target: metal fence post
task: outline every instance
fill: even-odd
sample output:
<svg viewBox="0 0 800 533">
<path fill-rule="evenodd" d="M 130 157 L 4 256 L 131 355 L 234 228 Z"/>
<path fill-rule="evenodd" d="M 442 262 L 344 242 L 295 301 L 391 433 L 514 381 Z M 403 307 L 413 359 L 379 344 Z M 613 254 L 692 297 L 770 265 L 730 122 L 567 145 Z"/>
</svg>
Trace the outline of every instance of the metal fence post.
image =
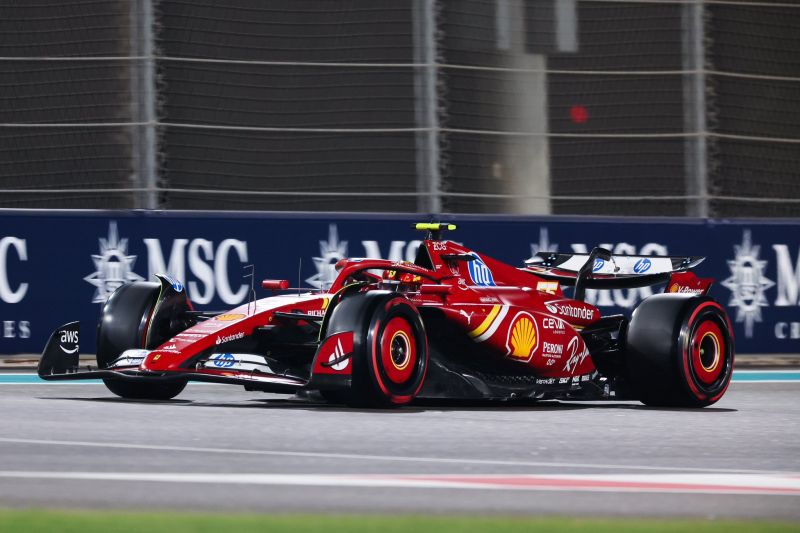
<svg viewBox="0 0 800 533">
<path fill-rule="evenodd" d="M 687 216 L 709 217 L 706 105 L 706 97 L 704 0 L 695 0 L 694 3 L 684 3 L 682 17 L 683 69 L 688 72 L 684 76 L 684 131 L 695 134 L 686 138 L 685 144 L 686 194 L 697 198 L 687 202 Z"/>
<path fill-rule="evenodd" d="M 132 116 L 135 123 L 132 127 L 132 159 L 134 187 L 145 191 L 134 193 L 134 204 L 135 208 L 158 209 L 157 172 L 156 100 L 153 24 L 153 0 L 134 0 L 131 4 L 131 19 L 130 46 L 132 54 L 138 57 L 131 66 L 131 96 Z"/>
<path fill-rule="evenodd" d="M 437 66 L 435 0 L 413 0 L 413 30 L 414 62 L 419 65 L 415 69 L 415 113 L 416 127 L 420 129 L 416 133 L 416 168 L 417 174 L 416 187 L 417 193 L 424 193 L 417 199 L 417 212 L 441 213 L 441 187 L 439 141 L 439 125 L 437 109 Z"/>
</svg>

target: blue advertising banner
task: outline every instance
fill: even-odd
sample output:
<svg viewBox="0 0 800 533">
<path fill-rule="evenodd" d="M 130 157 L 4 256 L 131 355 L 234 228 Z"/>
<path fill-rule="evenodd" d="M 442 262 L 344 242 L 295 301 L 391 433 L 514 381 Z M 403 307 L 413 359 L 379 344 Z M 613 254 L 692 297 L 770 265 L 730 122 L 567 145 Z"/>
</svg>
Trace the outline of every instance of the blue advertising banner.
<svg viewBox="0 0 800 533">
<path fill-rule="evenodd" d="M 257 278 L 290 279 L 293 286 L 320 288 L 334 277 L 334 264 L 342 257 L 378 257 L 396 260 L 413 260 L 422 235 L 410 228 L 421 216 L 301 213 L 46 211 L 0 210 L 0 354 L 39 354 L 52 330 L 67 321 L 82 320 L 86 332 L 96 324 L 103 301 L 122 283 L 153 278 L 154 273 L 166 272 L 183 281 L 197 309 L 228 309 L 246 301 L 250 283 L 242 277 L 245 265 L 254 264 Z M 737 353 L 800 353 L 800 221 L 782 221 L 555 217 L 461 216 L 443 217 L 460 225 L 449 237 L 500 260 L 519 265 L 538 251 L 586 252 L 598 244 L 618 254 L 665 255 L 703 255 L 709 257 L 695 272 L 718 280 L 710 293 L 727 308 L 735 327 Z M 630 313 L 637 303 L 662 287 L 587 292 L 587 299 L 606 313 Z M 91 333 L 82 337 L 82 353 L 93 353 L 95 346 Z"/>
</svg>

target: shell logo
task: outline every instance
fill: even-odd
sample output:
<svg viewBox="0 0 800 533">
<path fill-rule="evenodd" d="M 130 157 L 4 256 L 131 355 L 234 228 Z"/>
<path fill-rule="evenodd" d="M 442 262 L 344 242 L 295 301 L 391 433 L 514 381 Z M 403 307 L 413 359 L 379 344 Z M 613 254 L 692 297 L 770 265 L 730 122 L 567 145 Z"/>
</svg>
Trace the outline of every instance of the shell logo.
<svg viewBox="0 0 800 533">
<path fill-rule="evenodd" d="M 674 293 L 678 292 L 679 290 L 679 286 L 677 285 L 672 285 L 669 290 L 669 292 Z"/>
<path fill-rule="evenodd" d="M 514 358 L 529 360 L 536 348 L 538 341 L 537 328 L 533 320 L 528 315 L 523 315 L 512 325 L 509 344 L 510 351 L 509 355 Z"/>
</svg>

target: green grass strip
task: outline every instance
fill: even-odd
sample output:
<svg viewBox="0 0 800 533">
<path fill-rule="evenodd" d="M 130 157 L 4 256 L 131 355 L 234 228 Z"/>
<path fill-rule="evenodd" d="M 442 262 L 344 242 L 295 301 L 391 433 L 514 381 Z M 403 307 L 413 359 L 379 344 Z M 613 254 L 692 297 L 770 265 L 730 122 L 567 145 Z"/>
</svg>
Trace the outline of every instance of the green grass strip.
<svg viewBox="0 0 800 533">
<path fill-rule="evenodd" d="M 465 517 L 358 515 L 276 515 L 146 512 L 77 511 L 35 510 L 0 510 L 0 530 L 4 533 L 20 532 L 109 533 L 139 532 L 154 533 L 207 533 L 226 531 L 240 533 L 267 531 L 271 533 L 290 532 L 294 533 L 315 532 L 434 533 L 508 532 L 621 533 L 645 531 L 649 533 L 709 533 L 800 532 L 800 524 L 754 521 L 735 521 L 663 519 L 520 518 L 498 517 Z"/>
</svg>

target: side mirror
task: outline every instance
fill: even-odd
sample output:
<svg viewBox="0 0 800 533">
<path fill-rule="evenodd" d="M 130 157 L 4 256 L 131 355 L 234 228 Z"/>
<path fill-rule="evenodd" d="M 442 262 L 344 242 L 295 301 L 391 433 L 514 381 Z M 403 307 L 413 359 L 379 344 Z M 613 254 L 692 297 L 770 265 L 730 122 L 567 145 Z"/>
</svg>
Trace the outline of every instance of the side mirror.
<svg viewBox="0 0 800 533">
<path fill-rule="evenodd" d="M 265 289 L 272 290 L 284 290 L 288 289 L 289 285 L 289 280 L 276 280 L 266 279 L 261 281 L 261 287 Z"/>
</svg>

